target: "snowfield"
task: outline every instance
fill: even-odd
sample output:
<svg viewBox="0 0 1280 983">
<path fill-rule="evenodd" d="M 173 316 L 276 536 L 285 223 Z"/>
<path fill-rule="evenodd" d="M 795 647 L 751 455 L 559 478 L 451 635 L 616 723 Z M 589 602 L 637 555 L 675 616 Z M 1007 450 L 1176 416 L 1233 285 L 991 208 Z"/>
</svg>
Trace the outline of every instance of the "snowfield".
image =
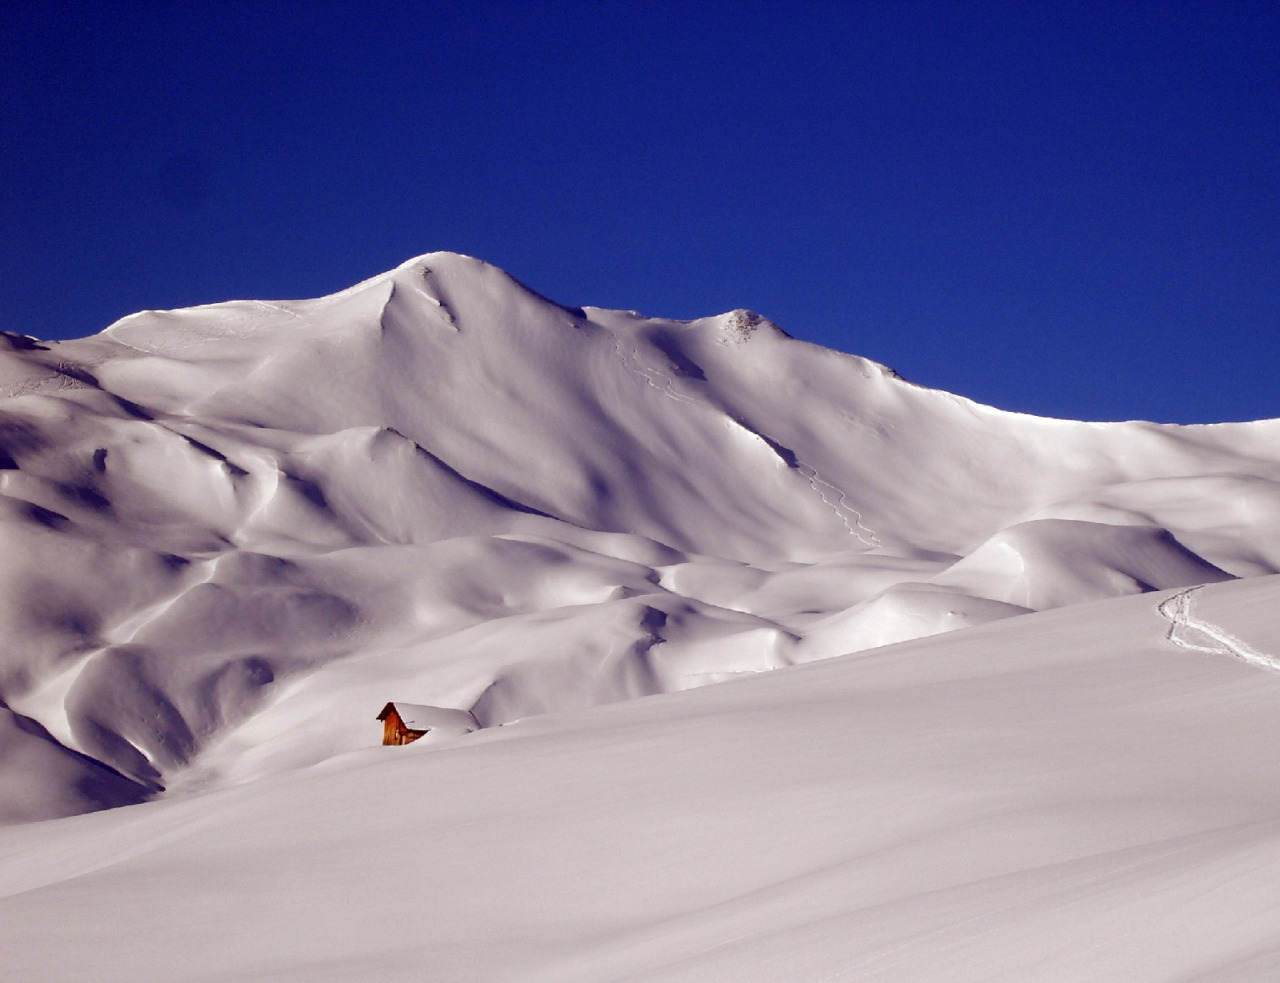
<svg viewBox="0 0 1280 983">
<path fill-rule="evenodd" d="M 1265 981 L 1280 973 L 1280 622 L 1280 421 L 1190 427 L 1049 420 L 1008 413 L 909 384 L 878 364 L 797 341 L 751 311 L 683 322 L 556 305 L 479 260 L 438 252 L 326 298 L 139 313 L 76 342 L 0 335 L 0 884 L 0 976 L 17 981 L 411 981 Z M 469 713 L 480 726 L 384 749 L 377 712 L 390 700 Z"/>
</svg>

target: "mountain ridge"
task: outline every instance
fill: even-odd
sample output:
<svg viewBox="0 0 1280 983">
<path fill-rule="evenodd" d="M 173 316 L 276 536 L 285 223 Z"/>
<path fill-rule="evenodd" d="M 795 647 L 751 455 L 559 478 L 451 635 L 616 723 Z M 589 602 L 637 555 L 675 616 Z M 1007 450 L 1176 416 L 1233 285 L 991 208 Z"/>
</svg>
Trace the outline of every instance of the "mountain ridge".
<svg viewBox="0 0 1280 983">
<path fill-rule="evenodd" d="M 479 259 L 432 252 L 322 299 L 239 302 L 127 316 L 91 338 L 49 343 L 11 338 L 0 362 L 0 584 L 6 598 L 0 621 L 12 641 L 0 665 L 7 735 L 0 744 L 0 819 L 41 818 L 147 797 L 163 785 L 218 787 L 350 752 L 373 740 L 360 708 L 392 699 L 473 710 L 491 727 L 523 716 L 677 690 L 1088 600 L 1280 572 L 1280 420 L 1206 427 L 1061 421 L 1015 414 L 905 382 L 881 364 L 793 339 L 762 316 L 740 310 L 684 322 L 555 303 Z M 57 768 L 20 763 L 31 755 L 57 758 Z"/>
</svg>

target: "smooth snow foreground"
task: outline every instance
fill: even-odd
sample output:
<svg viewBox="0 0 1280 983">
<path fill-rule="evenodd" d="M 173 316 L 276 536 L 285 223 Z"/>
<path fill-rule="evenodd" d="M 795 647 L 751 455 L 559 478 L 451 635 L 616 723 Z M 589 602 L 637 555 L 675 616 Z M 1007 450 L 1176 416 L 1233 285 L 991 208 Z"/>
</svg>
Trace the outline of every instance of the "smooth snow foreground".
<svg viewBox="0 0 1280 983">
<path fill-rule="evenodd" d="M 553 304 L 476 259 L 433 253 L 327 299 L 142 313 L 73 343 L 5 336 L 0 363 L 0 570 L 6 643 L 0 661 L 0 907 L 0 977 L 39 980 L 803 980 L 1271 980 L 1280 972 L 1280 624 L 1280 421 L 1200 427 L 1060 422 L 1010 414 L 907 384 L 879 365 L 796 341 L 749 311 L 685 323 Z M 482 729 L 384 749 L 375 715 L 388 700 L 470 712 Z"/>
</svg>

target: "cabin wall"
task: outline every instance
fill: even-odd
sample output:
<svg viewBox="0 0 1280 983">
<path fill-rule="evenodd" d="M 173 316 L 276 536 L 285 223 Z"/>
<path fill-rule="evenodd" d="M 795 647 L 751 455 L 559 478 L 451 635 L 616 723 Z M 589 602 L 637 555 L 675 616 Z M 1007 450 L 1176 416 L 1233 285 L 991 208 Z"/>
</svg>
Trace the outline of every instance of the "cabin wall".
<svg viewBox="0 0 1280 983">
<path fill-rule="evenodd" d="M 384 725 L 383 746 L 403 746 L 411 743 L 424 735 L 426 731 L 413 730 L 406 728 L 401 717 L 393 710 L 383 721 Z"/>
</svg>

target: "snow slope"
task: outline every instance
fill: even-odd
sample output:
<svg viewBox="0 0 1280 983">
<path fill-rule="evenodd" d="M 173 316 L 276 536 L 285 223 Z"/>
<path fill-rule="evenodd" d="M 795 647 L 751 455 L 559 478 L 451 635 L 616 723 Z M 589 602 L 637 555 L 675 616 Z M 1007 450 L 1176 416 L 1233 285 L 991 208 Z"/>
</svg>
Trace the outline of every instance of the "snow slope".
<svg viewBox="0 0 1280 983">
<path fill-rule="evenodd" d="M 20 978 L 99 979 L 811 979 L 992 979 L 1267 979 L 1278 962 L 1270 892 L 1277 860 L 1270 741 L 1280 642 L 1268 619 L 1280 570 L 1280 420 L 1204 427 L 1064 422 L 1007 413 L 905 382 L 883 366 L 797 341 L 751 311 L 685 322 L 556 305 L 479 260 L 438 252 L 326 298 L 140 313 L 76 342 L 0 335 L 0 823 L 0 949 Z M 469 713 L 482 729 L 382 750 L 376 714 L 388 700 Z"/>
<path fill-rule="evenodd" d="M 364 750 L 321 766 L 205 795 L 0 830 L 0 946 L 13 979 L 157 981 L 710 981 L 1174 981 L 1273 980 L 1280 971 L 1280 762 L 1266 750 L 1280 742 L 1280 675 L 1170 640 L 1169 592 L 1060 609 L 682 693 L 529 719 L 443 744 Z M 1195 618 L 1225 628 L 1257 650 L 1280 654 L 1279 577 L 1212 585 L 1193 595 Z"/>
</svg>

